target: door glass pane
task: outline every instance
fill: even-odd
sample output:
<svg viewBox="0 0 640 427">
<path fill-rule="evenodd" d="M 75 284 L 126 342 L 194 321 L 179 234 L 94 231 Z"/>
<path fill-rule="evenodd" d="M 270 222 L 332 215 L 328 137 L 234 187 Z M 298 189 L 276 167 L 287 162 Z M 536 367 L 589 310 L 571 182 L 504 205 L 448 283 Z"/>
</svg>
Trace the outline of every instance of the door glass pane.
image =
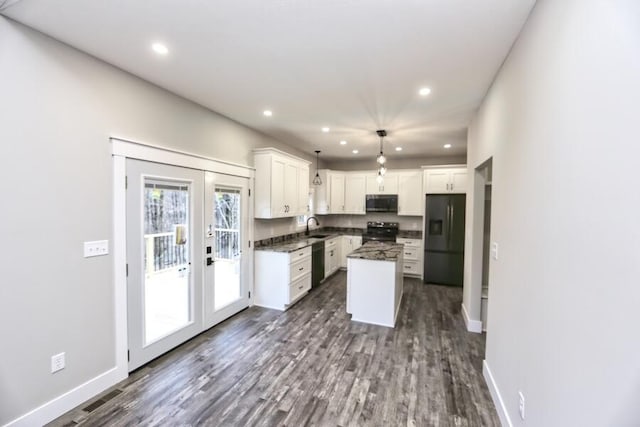
<svg viewBox="0 0 640 427">
<path fill-rule="evenodd" d="M 144 329 L 145 345 L 157 340 L 189 324 L 191 320 L 190 256 L 189 251 L 189 187 L 186 185 L 154 180 L 145 180 L 144 199 L 144 257 L 145 272 L 144 279 Z"/>
<path fill-rule="evenodd" d="M 240 229 L 241 221 L 241 195 L 239 189 L 215 188 L 214 206 L 215 220 L 215 275 L 214 310 L 219 309 L 239 299 L 241 295 L 240 277 L 241 243 Z"/>
</svg>

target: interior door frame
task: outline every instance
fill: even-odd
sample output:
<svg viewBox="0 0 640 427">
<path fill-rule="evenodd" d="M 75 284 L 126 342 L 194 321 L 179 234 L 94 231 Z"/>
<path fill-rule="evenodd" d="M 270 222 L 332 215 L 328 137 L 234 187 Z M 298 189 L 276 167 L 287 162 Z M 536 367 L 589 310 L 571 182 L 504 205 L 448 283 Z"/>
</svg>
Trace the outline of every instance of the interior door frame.
<svg viewBox="0 0 640 427">
<path fill-rule="evenodd" d="M 111 146 L 113 171 L 113 243 L 112 247 L 114 290 L 115 347 L 115 370 L 114 375 L 118 382 L 129 375 L 127 352 L 128 348 L 127 289 L 127 263 L 126 240 L 127 235 L 126 218 L 126 158 L 134 159 L 231 175 L 248 178 L 250 193 L 254 193 L 255 168 L 249 166 L 223 161 L 208 157 L 155 145 L 133 141 L 117 137 L 110 137 Z M 253 304 L 254 287 L 253 274 L 253 244 L 247 252 L 247 272 L 249 281 L 248 287 L 252 295 L 249 299 L 249 305 Z M 249 241 L 253 241 L 254 231 L 254 222 L 251 214 L 248 224 L 247 232 L 245 238 Z M 248 197 L 248 204 L 247 208 L 252 214 L 254 206 L 253 197 Z"/>
</svg>

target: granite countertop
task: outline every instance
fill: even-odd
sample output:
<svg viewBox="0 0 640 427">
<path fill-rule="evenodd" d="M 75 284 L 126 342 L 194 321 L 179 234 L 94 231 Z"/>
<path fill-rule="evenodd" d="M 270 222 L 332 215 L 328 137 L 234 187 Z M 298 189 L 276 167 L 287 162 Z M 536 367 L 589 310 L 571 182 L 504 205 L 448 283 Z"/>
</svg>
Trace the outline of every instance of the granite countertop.
<svg viewBox="0 0 640 427">
<path fill-rule="evenodd" d="M 401 254 L 402 254 L 404 245 L 402 244 L 387 242 L 370 241 L 365 244 L 351 253 L 347 255 L 348 258 L 369 260 L 388 261 L 396 261 Z"/>
<path fill-rule="evenodd" d="M 329 240 L 332 238 L 342 235 L 338 233 L 331 233 L 325 232 L 321 234 L 327 236 L 325 237 L 319 238 L 311 236 L 276 244 L 257 247 L 256 246 L 255 250 L 260 251 L 265 251 L 289 253 L 299 250 L 312 245 L 317 242 Z"/>
</svg>

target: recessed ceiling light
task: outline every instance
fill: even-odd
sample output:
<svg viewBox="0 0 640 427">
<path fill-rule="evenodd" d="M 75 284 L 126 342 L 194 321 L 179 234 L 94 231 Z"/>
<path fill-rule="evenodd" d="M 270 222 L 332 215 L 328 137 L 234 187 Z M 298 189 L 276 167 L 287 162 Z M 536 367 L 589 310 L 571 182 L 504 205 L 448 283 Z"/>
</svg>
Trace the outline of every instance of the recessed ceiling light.
<svg viewBox="0 0 640 427">
<path fill-rule="evenodd" d="M 419 89 L 419 94 L 422 96 L 426 96 L 430 94 L 431 93 L 431 89 L 427 87 L 426 87 Z"/>
<path fill-rule="evenodd" d="M 346 145 L 347 143 L 347 141 L 345 140 L 341 140 L 340 143 L 342 145 Z"/>
<path fill-rule="evenodd" d="M 448 143 L 449 144 L 445 144 L 444 147 L 444 148 L 449 149 L 447 148 L 451 148 L 452 145 Z"/>
<path fill-rule="evenodd" d="M 322 132 L 326 133 L 330 131 L 330 128 L 328 127 L 324 127 L 320 130 L 322 130 Z"/>
<path fill-rule="evenodd" d="M 353 155 L 354 154 L 358 154 L 359 151 L 357 149 L 353 149 L 355 150 L 352 150 Z"/>
<path fill-rule="evenodd" d="M 167 55 L 169 51 L 165 44 L 159 43 L 153 43 L 152 46 L 152 50 L 158 54 L 163 55 Z"/>
<path fill-rule="evenodd" d="M 397 147 L 396 146 L 395 151 L 402 151 L 402 147 Z"/>
<path fill-rule="evenodd" d="M 265 110 L 264 112 L 263 110 L 263 115 L 269 117 L 271 117 L 273 114 L 271 110 Z"/>
</svg>

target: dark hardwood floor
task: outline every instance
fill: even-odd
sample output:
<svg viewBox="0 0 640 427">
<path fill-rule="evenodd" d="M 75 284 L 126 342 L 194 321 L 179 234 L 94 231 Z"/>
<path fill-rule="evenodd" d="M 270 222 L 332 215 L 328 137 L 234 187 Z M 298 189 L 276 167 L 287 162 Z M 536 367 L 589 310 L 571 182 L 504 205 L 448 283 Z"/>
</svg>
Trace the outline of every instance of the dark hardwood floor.
<svg viewBox="0 0 640 427">
<path fill-rule="evenodd" d="M 497 415 L 483 378 L 481 365 L 484 353 L 484 335 L 467 333 L 460 314 L 462 288 L 426 286 L 416 279 L 405 279 L 405 290 L 396 329 L 351 322 L 345 311 L 346 273 L 339 272 L 285 313 L 253 306 L 132 373 L 129 378 L 51 423 L 55 426 L 83 424 L 93 426 L 305 426 L 500 426 Z"/>
</svg>

